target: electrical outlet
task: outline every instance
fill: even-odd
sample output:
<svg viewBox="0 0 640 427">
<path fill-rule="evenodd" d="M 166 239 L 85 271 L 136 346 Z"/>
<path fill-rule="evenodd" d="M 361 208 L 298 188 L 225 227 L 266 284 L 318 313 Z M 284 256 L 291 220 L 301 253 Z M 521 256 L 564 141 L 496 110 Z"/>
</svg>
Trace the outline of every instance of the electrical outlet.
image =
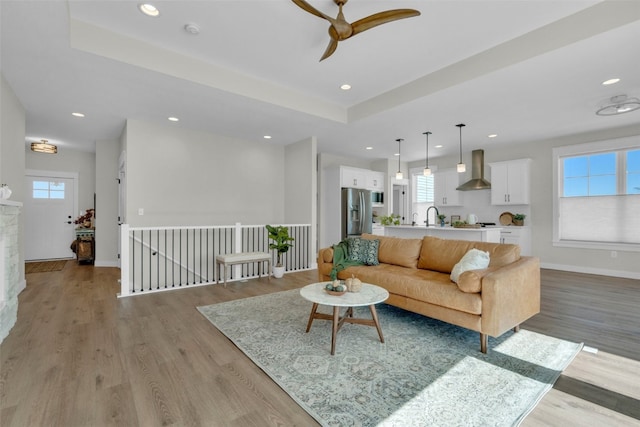
<svg viewBox="0 0 640 427">
<path fill-rule="evenodd" d="M 617 251 L 611 251 L 610 255 L 612 259 L 613 258 L 616 258 L 617 256 Z"/>
<path fill-rule="evenodd" d="M 143 216 L 144 214 L 144 208 L 139 208 L 138 210 L 138 214 L 139 216 Z"/>
</svg>

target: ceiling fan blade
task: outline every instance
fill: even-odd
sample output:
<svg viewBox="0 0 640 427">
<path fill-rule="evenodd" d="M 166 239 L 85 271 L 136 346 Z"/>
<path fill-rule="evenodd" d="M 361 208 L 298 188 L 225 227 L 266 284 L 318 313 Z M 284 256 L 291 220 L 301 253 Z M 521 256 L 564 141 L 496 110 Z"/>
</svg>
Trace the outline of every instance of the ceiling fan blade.
<svg viewBox="0 0 640 427">
<path fill-rule="evenodd" d="M 334 53 L 337 48 L 338 44 L 337 40 L 333 38 L 331 38 L 329 43 L 323 55 L 320 60 L 321 61 L 322 61 L 330 56 Z"/>
<path fill-rule="evenodd" d="M 421 15 L 419 11 L 412 9 L 396 9 L 381 12 L 374 14 L 354 22 L 352 26 L 353 31 L 352 36 L 377 26 L 397 20 Z"/>
<path fill-rule="evenodd" d="M 318 17 L 328 20 L 332 23 L 335 19 L 323 13 L 315 8 L 304 0 L 292 0 L 293 2 L 294 3 L 304 10 Z"/>
</svg>

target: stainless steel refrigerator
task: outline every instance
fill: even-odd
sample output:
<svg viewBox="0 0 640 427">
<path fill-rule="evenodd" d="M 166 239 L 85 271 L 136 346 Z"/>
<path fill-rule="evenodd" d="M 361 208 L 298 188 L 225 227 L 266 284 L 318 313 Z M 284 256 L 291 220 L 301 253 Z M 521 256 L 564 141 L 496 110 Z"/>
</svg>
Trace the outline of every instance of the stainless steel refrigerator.
<svg viewBox="0 0 640 427">
<path fill-rule="evenodd" d="M 364 233 L 372 233 L 372 210 L 371 191 L 367 190 L 351 188 L 342 188 L 342 238 L 358 236 Z"/>
</svg>

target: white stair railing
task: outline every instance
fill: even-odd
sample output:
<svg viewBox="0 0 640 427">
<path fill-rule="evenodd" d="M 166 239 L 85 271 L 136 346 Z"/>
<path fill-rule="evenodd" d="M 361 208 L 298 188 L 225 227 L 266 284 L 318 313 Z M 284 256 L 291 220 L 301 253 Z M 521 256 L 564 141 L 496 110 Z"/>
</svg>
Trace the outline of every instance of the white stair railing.
<svg viewBox="0 0 640 427">
<path fill-rule="evenodd" d="M 269 249 L 268 233 L 264 225 L 243 225 L 238 223 L 233 226 L 159 227 L 131 227 L 127 224 L 121 224 L 121 246 L 120 250 L 121 264 L 121 290 L 119 297 L 145 294 L 156 292 L 217 283 L 220 279 L 216 268 L 215 259 L 217 255 L 246 252 L 271 252 L 274 265 L 277 254 Z M 307 270 L 315 267 L 315 252 L 312 248 L 311 226 L 307 224 L 284 224 L 289 230 L 289 234 L 295 239 L 293 247 L 284 255 L 285 272 Z M 242 280 L 258 276 L 258 264 L 253 264 L 234 265 L 227 281 Z"/>
</svg>

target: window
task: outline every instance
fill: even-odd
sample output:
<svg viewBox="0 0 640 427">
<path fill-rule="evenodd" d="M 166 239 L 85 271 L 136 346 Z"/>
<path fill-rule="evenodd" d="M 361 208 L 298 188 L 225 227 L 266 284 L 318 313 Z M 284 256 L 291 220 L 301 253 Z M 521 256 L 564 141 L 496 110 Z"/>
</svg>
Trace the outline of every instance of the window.
<svg viewBox="0 0 640 427">
<path fill-rule="evenodd" d="M 65 182 L 38 181 L 33 181 L 33 185 L 32 192 L 34 199 L 65 199 Z"/>
<path fill-rule="evenodd" d="M 411 170 L 411 184 L 412 190 L 411 194 L 412 218 L 418 225 L 425 225 L 427 207 L 428 208 L 434 204 L 434 179 L 433 174 L 429 176 L 424 176 L 422 169 Z M 435 212 L 432 211 L 431 218 L 429 219 L 430 223 L 435 223 Z"/>
<path fill-rule="evenodd" d="M 554 149 L 554 163 L 557 169 L 555 176 L 557 193 L 554 199 L 554 245 L 559 246 L 586 247 L 627 250 L 640 250 L 640 170 L 640 138 L 634 137 L 558 148 Z"/>
</svg>

